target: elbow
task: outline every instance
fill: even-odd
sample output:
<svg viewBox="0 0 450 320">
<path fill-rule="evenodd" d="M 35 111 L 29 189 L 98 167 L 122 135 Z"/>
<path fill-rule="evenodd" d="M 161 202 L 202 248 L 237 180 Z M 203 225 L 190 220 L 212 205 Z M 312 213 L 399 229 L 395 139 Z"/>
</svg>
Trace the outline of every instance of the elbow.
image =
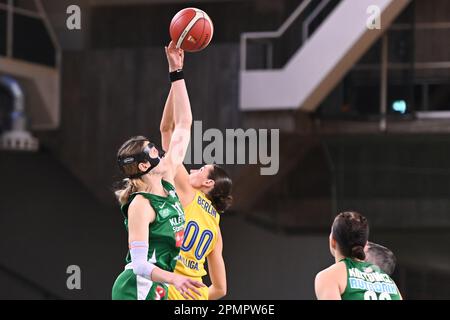
<svg viewBox="0 0 450 320">
<path fill-rule="evenodd" d="M 155 267 L 153 264 L 146 262 L 132 262 L 132 268 L 133 272 L 136 276 L 140 276 L 146 278 L 150 280 L 152 279 L 152 274 Z"/>
<path fill-rule="evenodd" d="M 141 265 L 136 264 L 132 264 L 132 269 L 133 273 L 137 276 L 144 276 L 145 274 L 145 268 Z"/>
<path fill-rule="evenodd" d="M 221 298 L 225 296 L 226 296 L 227 292 L 227 290 L 228 289 L 224 288 L 220 290 L 219 293 Z"/>
<path fill-rule="evenodd" d="M 160 132 L 163 133 L 169 133 L 173 132 L 174 127 L 173 124 L 161 123 L 160 126 Z"/>
<path fill-rule="evenodd" d="M 217 288 L 217 293 L 218 299 L 223 298 L 225 295 L 226 297 L 227 292 L 227 288 L 226 286 L 222 286 L 224 287 Z"/>
</svg>

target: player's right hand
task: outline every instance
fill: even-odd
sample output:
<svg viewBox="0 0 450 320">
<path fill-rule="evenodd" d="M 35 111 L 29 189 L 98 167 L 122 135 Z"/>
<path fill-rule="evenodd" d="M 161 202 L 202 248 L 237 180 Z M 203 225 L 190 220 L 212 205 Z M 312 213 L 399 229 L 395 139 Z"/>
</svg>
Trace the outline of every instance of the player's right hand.
<svg viewBox="0 0 450 320">
<path fill-rule="evenodd" d="M 181 69 L 183 69 L 184 59 L 184 50 L 180 48 L 177 49 L 175 44 L 172 40 L 167 47 L 165 47 L 166 56 L 168 61 L 169 67 L 169 72 L 172 72 Z"/>
</svg>

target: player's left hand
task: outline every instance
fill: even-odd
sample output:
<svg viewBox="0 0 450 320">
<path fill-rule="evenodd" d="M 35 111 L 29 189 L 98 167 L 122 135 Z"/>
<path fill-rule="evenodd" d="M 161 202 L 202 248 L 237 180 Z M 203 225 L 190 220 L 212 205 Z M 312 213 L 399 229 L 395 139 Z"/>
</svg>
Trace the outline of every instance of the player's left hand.
<svg viewBox="0 0 450 320">
<path fill-rule="evenodd" d="M 185 299 L 189 300 L 189 297 L 193 299 L 193 300 L 197 300 L 195 296 L 192 293 L 192 292 L 200 296 L 200 292 L 196 289 L 206 286 L 204 284 L 198 281 L 179 275 L 174 274 L 173 284 L 174 286 L 181 294 Z"/>
</svg>

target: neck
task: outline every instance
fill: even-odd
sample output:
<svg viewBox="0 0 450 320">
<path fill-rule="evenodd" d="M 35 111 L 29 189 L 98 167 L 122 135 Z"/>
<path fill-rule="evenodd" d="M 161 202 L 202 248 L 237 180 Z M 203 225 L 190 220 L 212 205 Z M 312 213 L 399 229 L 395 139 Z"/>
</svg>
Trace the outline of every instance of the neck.
<svg viewBox="0 0 450 320">
<path fill-rule="evenodd" d="M 343 255 L 340 252 L 336 251 L 335 252 L 335 261 L 336 263 L 345 258 L 347 257 Z M 348 257 L 351 259 L 357 261 L 362 262 L 365 260 L 356 259 L 358 258 L 354 258 Z"/>
<path fill-rule="evenodd" d="M 143 180 L 147 187 L 145 191 L 146 192 L 154 194 L 163 196 L 165 195 L 165 191 L 163 187 L 161 182 L 162 176 L 158 174 L 147 174 L 143 176 L 142 177 L 142 181 Z"/>
<path fill-rule="evenodd" d="M 341 260 L 345 258 L 345 256 L 344 256 L 339 252 L 336 249 L 335 254 L 335 263 L 337 263 Z"/>
<path fill-rule="evenodd" d="M 202 186 L 202 187 L 198 189 L 206 195 L 212 190 L 212 187 L 206 187 Z"/>
</svg>

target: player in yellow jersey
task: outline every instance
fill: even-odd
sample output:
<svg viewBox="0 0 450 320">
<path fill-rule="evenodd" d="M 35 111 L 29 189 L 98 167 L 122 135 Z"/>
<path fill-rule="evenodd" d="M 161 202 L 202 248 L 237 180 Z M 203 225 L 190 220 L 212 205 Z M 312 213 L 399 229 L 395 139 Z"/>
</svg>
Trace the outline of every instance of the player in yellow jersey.
<svg viewBox="0 0 450 320">
<path fill-rule="evenodd" d="M 200 282 L 207 273 L 204 267 L 205 260 L 207 260 L 209 276 L 212 284 L 208 287 L 203 287 L 198 289 L 201 293 L 199 299 L 212 300 L 219 299 L 225 295 L 227 287 L 225 266 L 222 254 L 222 238 L 219 225 L 220 219 L 220 214 L 230 206 L 232 200 L 231 193 L 232 181 L 224 170 L 216 165 L 206 165 L 197 170 L 191 170 L 190 175 L 182 164 L 177 169 L 175 179 L 175 187 L 185 212 L 185 227 L 184 238 L 180 254 L 180 258 L 175 267 L 175 273 L 187 276 Z M 174 128 L 173 114 L 174 98 L 171 89 L 166 102 L 160 127 L 162 142 L 162 146 L 164 150 L 168 147 Z M 169 300 L 180 300 L 184 299 L 180 292 L 169 286 Z M 183 61 L 183 51 L 180 49 L 180 55 Z"/>
</svg>

